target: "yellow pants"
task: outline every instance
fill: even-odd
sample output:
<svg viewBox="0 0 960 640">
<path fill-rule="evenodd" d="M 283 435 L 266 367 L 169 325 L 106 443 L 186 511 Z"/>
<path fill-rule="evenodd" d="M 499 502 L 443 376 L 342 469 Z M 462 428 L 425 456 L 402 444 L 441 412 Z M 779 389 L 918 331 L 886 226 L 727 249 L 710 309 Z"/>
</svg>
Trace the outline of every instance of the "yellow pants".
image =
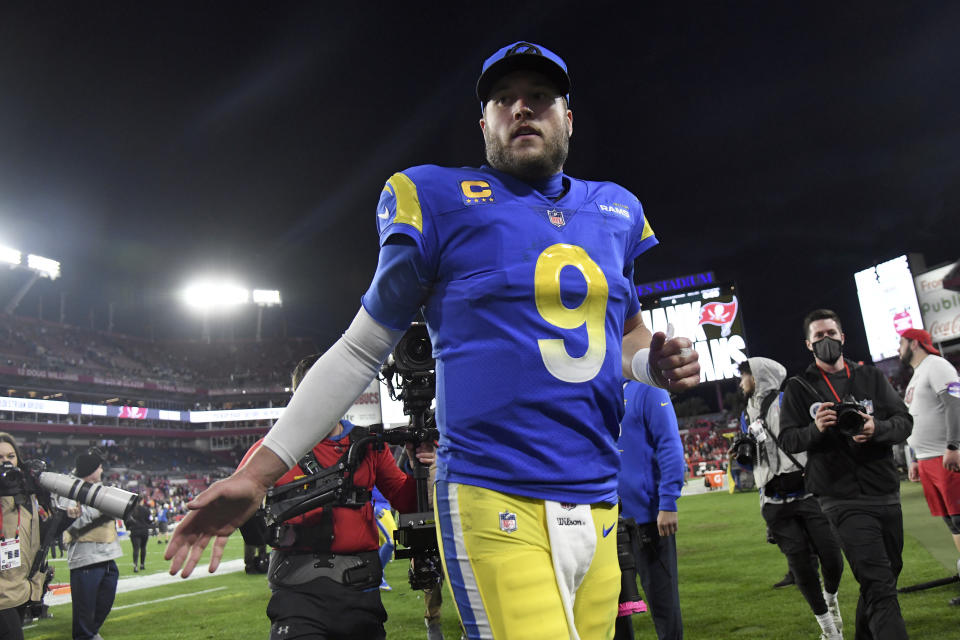
<svg viewBox="0 0 960 640">
<path fill-rule="evenodd" d="M 603 503 L 594 505 L 572 505 L 516 496 L 468 485 L 438 481 L 434 501 L 444 568 L 464 628 L 470 640 L 600 640 L 613 638 L 620 584 L 620 573 L 616 551 L 617 506 Z"/>
</svg>

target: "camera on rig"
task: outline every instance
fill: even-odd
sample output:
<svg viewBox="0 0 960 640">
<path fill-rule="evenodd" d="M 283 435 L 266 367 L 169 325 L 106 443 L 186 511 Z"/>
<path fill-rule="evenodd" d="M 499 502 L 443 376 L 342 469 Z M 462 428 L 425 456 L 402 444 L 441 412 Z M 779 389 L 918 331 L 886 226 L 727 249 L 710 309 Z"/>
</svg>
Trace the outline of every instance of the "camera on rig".
<svg viewBox="0 0 960 640">
<path fill-rule="evenodd" d="M 435 360 L 432 354 L 432 344 L 425 323 L 414 322 L 398 343 L 381 369 L 381 377 L 388 388 L 391 399 L 402 401 L 405 415 L 413 416 L 417 413 L 424 413 L 429 409 L 435 396 Z"/>
<path fill-rule="evenodd" d="M 388 389 L 391 399 L 402 401 L 404 414 L 410 417 L 409 427 L 385 431 L 385 441 L 390 444 L 411 444 L 415 447 L 424 442 L 435 442 L 439 437 L 431 405 L 435 397 L 436 377 L 436 363 L 432 353 L 432 345 L 426 325 L 415 321 L 403 336 L 381 369 L 381 377 Z M 428 484 L 429 468 L 418 462 L 414 462 L 412 471 L 417 483 L 418 510 L 414 513 L 400 513 L 398 519 L 398 528 L 394 533 L 394 539 L 402 548 L 395 550 L 395 557 L 412 559 L 408 577 L 411 588 L 417 590 L 434 588 L 440 584 L 443 576 L 437 539 L 435 516 L 428 499 Z"/>
</svg>

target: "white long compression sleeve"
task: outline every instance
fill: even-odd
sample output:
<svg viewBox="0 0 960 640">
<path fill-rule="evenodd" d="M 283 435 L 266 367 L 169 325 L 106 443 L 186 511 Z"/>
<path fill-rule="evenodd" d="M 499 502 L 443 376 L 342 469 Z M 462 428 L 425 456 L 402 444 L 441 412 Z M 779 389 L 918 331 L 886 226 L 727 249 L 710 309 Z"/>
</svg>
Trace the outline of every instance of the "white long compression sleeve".
<svg viewBox="0 0 960 640">
<path fill-rule="evenodd" d="M 378 323 L 362 308 L 341 338 L 319 358 L 302 380 L 282 415 L 266 435 L 263 444 L 279 456 L 290 468 L 318 442 L 330 433 L 338 421 L 377 374 L 380 367 L 405 332 L 386 328 Z"/>
</svg>

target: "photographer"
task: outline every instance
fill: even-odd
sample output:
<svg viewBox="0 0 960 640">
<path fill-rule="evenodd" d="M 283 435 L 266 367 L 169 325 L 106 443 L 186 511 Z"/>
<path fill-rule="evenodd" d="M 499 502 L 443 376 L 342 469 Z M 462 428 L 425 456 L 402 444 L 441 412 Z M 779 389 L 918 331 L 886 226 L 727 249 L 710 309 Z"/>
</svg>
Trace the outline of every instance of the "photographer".
<svg viewBox="0 0 960 640">
<path fill-rule="evenodd" d="M 379 587 L 383 576 L 378 551 L 378 534 L 372 502 L 368 499 L 361 506 L 331 506 L 317 508 L 279 524 L 278 541 L 271 556 L 268 576 L 272 593 L 267 609 L 271 624 L 270 639 L 275 640 L 294 638 L 361 640 L 384 638 L 387 614 L 383 607 Z M 417 504 L 415 479 L 400 471 L 388 447 L 377 450 L 370 445 L 352 476 L 354 486 L 368 490 L 376 486 L 390 502 L 402 511 L 416 511 Z M 354 425 L 342 419 L 330 435 L 319 443 L 277 482 L 282 485 L 332 466 L 341 461 L 349 449 Z M 300 361 L 293 374 L 294 390 L 318 356 L 313 356 Z M 428 466 L 435 458 L 433 445 L 424 443 L 416 452 L 417 459 Z M 240 464 L 241 469 L 262 443 L 262 439 L 252 446 Z"/>
<path fill-rule="evenodd" d="M 40 601 L 45 574 L 40 570 L 28 580 L 28 576 L 35 557 L 41 545 L 40 530 L 40 509 L 35 495 L 26 493 L 26 487 L 22 482 L 23 475 L 19 472 L 21 456 L 14 438 L 7 433 L 0 432 L 0 640 L 23 640 L 22 620 L 25 609 L 30 601 Z"/>
<path fill-rule="evenodd" d="M 753 466 L 754 480 L 760 491 L 761 512 L 770 534 L 786 558 L 797 585 L 815 615 L 825 640 L 842 640 L 842 622 L 837 597 L 843 566 L 840 546 L 816 499 L 805 485 L 803 475 L 807 457 L 804 453 L 791 454 L 783 452 L 777 442 L 781 430 L 779 390 L 786 376 L 786 369 L 772 359 L 752 357 L 739 364 L 741 377 L 740 386 L 747 403 L 742 424 L 743 436 L 756 444 Z M 817 565 L 818 557 L 822 573 L 824 589 L 821 594 Z"/>
<path fill-rule="evenodd" d="M 781 411 L 781 447 L 789 453 L 808 452 L 805 479 L 806 489 L 818 497 L 822 510 L 837 532 L 845 555 L 861 588 L 856 617 L 856 639 L 897 639 L 908 638 L 897 597 L 896 582 L 902 567 L 903 530 L 898 477 L 893 458 L 892 445 L 905 441 L 912 431 L 912 420 L 903 402 L 881 372 L 870 365 L 860 365 L 843 357 L 842 350 L 845 339 L 839 318 L 832 310 L 820 309 L 809 313 L 802 324 L 807 348 L 814 354 L 814 362 L 801 375 L 787 380 Z"/>
<path fill-rule="evenodd" d="M 61 497 L 60 505 L 73 520 L 64 533 L 67 549 L 73 615 L 72 622 L 72 632 L 74 640 L 100 640 L 99 630 L 110 612 L 114 601 L 119 573 L 115 559 L 124 555 L 118 540 L 115 517 L 90 506 Z M 91 451 L 77 457 L 73 475 L 88 483 L 100 483 L 103 472 L 102 459 L 100 455 Z"/>
</svg>

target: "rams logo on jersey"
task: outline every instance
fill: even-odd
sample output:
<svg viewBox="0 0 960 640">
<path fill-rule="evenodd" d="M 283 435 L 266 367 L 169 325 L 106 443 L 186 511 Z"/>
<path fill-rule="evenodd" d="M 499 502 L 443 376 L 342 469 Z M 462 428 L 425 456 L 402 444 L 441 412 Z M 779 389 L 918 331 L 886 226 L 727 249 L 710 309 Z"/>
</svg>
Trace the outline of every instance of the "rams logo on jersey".
<svg viewBox="0 0 960 640">
<path fill-rule="evenodd" d="M 620 203 L 611 203 L 607 204 L 601 203 L 597 203 L 599 210 L 604 213 L 616 214 L 629 220 L 630 216 L 629 208 L 625 205 Z"/>
<path fill-rule="evenodd" d="M 463 197 L 463 201 L 467 205 L 492 203 L 495 201 L 492 189 L 487 181 L 479 180 L 465 180 L 460 182 L 461 193 Z"/>
</svg>

